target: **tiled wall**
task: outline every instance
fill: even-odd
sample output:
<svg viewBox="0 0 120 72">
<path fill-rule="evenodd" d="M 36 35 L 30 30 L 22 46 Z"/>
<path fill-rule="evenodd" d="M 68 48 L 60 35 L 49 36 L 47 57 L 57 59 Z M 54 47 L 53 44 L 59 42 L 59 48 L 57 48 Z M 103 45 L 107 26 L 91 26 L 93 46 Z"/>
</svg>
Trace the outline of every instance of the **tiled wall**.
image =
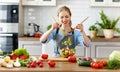
<svg viewBox="0 0 120 72">
<path fill-rule="evenodd" d="M 91 7 L 90 5 L 90 1 L 88 0 L 57 0 L 57 4 L 58 5 L 49 7 L 47 6 L 33 6 L 35 7 L 30 6 L 24 7 L 24 33 L 28 32 L 27 31 L 27 26 L 29 22 L 33 22 L 39 25 L 40 25 L 40 29 L 43 33 L 44 32 L 47 30 L 47 26 L 52 23 L 53 23 L 52 17 L 53 15 L 56 19 L 57 21 L 56 10 L 57 12 L 57 7 L 61 5 L 65 5 L 69 7 L 71 9 L 72 15 L 72 23 L 73 23 L 72 25 L 73 27 L 77 24 L 79 23 L 85 18 L 89 16 L 89 19 L 85 22 L 84 22 L 83 26 L 84 24 L 84 29 L 87 35 L 89 35 L 88 27 L 93 24 L 97 21 L 100 21 L 99 14 L 100 11 L 103 10 L 104 10 L 104 11 L 111 19 L 114 18 L 118 18 L 116 17 L 120 16 L 120 7 Z M 120 20 L 118 26 L 119 28 L 120 26 Z M 114 35 L 118 35 L 117 33 Z"/>
</svg>

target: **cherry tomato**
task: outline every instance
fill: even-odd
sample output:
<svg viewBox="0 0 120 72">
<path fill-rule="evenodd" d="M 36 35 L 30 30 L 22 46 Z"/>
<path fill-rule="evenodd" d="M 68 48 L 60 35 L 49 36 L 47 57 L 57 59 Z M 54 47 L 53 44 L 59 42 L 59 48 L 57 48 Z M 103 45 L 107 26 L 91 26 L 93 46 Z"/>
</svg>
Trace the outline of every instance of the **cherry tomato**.
<svg viewBox="0 0 120 72">
<path fill-rule="evenodd" d="M 93 68 L 99 68 L 99 64 L 98 63 L 94 63 L 93 66 Z"/>
<path fill-rule="evenodd" d="M 101 61 L 101 64 L 102 62 L 105 67 L 107 65 L 107 61 Z"/>
<path fill-rule="evenodd" d="M 55 67 L 56 63 L 52 60 L 50 60 L 49 59 L 48 64 L 50 67 Z"/>
<path fill-rule="evenodd" d="M 69 56 L 68 59 L 69 62 L 76 62 L 76 57 L 74 56 Z"/>
<path fill-rule="evenodd" d="M 93 69 L 93 66 L 95 62 L 91 62 L 90 65 Z"/>
<path fill-rule="evenodd" d="M 11 55 L 11 59 L 13 60 L 17 60 L 15 59 L 20 57 L 20 55 L 19 54 L 13 53 Z"/>
<path fill-rule="evenodd" d="M 36 63 L 39 65 L 39 64 L 43 64 L 43 62 L 44 61 L 40 60 Z"/>
<path fill-rule="evenodd" d="M 103 68 L 104 67 L 103 63 L 98 63 L 99 67 L 98 65 L 98 68 Z"/>
<path fill-rule="evenodd" d="M 95 69 L 103 68 L 105 66 L 104 63 L 106 64 L 106 62 L 104 61 L 98 61 L 96 62 L 91 62 L 91 64 L 90 64 L 92 68 L 97 68 Z"/>
<path fill-rule="evenodd" d="M 20 55 L 20 59 L 24 59 L 23 60 L 27 59 L 27 56 L 26 55 L 22 55 L 21 57 Z"/>
<path fill-rule="evenodd" d="M 42 53 L 41 58 L 46 59 L 48 58 L 48 54 L 43 54 Z"/>
<path fill-rule="evenodd" d="M 39 67 L 43 67 L 43 63 L 41 63 L 40 62 Z"/>
</svg>

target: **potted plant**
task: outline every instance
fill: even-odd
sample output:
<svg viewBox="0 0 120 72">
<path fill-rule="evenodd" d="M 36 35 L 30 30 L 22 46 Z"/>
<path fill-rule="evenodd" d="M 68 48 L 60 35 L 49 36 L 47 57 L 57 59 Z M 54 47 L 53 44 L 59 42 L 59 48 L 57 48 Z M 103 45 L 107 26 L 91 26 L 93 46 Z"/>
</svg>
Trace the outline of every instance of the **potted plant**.
<svg viewBox="0 0 120 72">
<path fill-rule="evenodd" d="M 98 28 L 94 25 L 91 25 L 89 28 L 89 34 L 91 39 L 95 38 L 97 35 Z"/>
<path fill-rule="evenodd" d="M 105 38 L 110 39 L 114 37 L 114 31 L 118 32 L 119 34 L 120 32 L 120 28 L 117 28 L 116 26 L 118 22 L 120 19 L 120 17 L 119 17 L 116 19 L 111 20 L 107 17 L 109 16 L 105 16 L 107 15 L 103 12 L 103 10 L 99 13 L 100 15 L 100 17 L 102 22 L 98 22 L 97 20 L 96 24 L 99 26 L 100 26 L 101 29 L 103 29 L 103 31 Z"/>
</svg>

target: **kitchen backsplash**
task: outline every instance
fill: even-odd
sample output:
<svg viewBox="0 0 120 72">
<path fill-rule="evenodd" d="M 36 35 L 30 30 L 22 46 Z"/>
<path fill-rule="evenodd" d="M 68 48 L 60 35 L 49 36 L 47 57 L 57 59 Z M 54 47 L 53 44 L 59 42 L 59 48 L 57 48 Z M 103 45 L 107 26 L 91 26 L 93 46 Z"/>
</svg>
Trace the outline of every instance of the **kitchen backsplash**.
<svg viewBox="0 0 120 72">
<path fill-rule="evenodd" d="M 89 35 L 88 27 L 93 24 L 97 21 L 100 21 L 100 17 L 99 13 L 101 10 L 105 10 L 104 11 L 108 16 L 109 17 L 112 19 L 113 18 L 118 18 L 116 17 L 120 16 L 120 7 L 91 7 L 90 5 L 90 1 L 88 0 L 57 0 L 57 2 L 56 6 L 24 6 L 24 34 L 28 33 L 27 32 L 28 23 L 35 23 L 39 25 L 40 25 L 40 30 L 43 32 L 47 31 L 47 27 L 48 25 L 53 23 L 52 17 L 53 15 L 56 19 L 57 20 L 58 20 L 56 14 L 57 16 L 56 10 L 57 12 L 57 8 L 61 5 L 65 5 L 67 6 L 71 9 L 72 15 L 72 25 L 73 27 L 79 23 L 84 19 L 87 17 L 89 17 L 87 21 L 83 23 L 84 27 L 84 29 L 87 35 Z M 119 23 L 117 26 L 120 27 L 120 20 Z M 116 32 L 115 35 L 118 35 Z"/>
</svg>

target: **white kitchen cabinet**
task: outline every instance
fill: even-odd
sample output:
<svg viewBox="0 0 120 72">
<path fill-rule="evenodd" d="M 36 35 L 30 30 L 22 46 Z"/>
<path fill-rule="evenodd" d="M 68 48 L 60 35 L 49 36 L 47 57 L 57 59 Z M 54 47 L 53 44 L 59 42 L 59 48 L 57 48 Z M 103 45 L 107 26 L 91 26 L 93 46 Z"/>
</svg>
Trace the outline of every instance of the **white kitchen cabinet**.
<svg viewBox="0 0 120 72">
<path fill-rule="evenodd" d="M 0 0 L 0 2 L 3 2 L 8 3 L 6 2 L 12 3 L 10 2 L 15 3 L 13 2 L 18 3 L 19 3 L 19 0 Z"/>
<path fill-rule="evenodd" d="M 47 53 L 51 58 L 53 56 L 54 50 L 52 39 L 50 42 L 43 44 L 42 45 L 42 53 Z"/>
<path fill-rule="evenodd" d="M 39 0 L 39 5 L 48 6 L 56 6 L 56 0 Z"/>
<path fill-rule="evenodd" d="M 116 7 L 120 7 L 120 0 L 90 0 L 90 5 L 93 6 L 109 6 Z"/>
<path fill-rule="evenodd" d="M 77 46 L 76 46 L 75 50 L 76 48 L 75 56 L 78 57 L 89 57 L 90 55 L 90 47 L 86 48 L 83 48 L 83 47 L 79 45 Z M 50 42 L 42 45 L 42 53 L 46 53 L 50 55 L 48 56 L 53 56 L 54 48 L 52 43 L 53 43 L 51 40 Z"/>
<path fill-rule="evenodd" d="M 108 58 L 111 53 L 113 52 L 111 51 L 118 50 L 120 51 L 120 42 L 92 42 L 91 49 L 91 56 L 97 58 Z"/>
<path fill-rule="evenodd" d="M 81 46 L 80 45 L 76 46 L 75 50 L 76 48 L 75 56 L 78 57 L 90 57 L 90 47 L 84 48 Z"/>
<path fill-rule="evenodd" d="M 34 56 L 38 56 L 42 54 L 42 46 L 39 41 L 19 41 L 19 48 L 26 48 L 30 55 Z"/>
<path fill-rule="evenodd" d="M 22 5 L 25 5 L 28 6 L 26 5 L 31 6 L 56 6 L 56 0 L 22 0 Z"/>
<path fill-rule="evenodd" d="M 38 5 L 38 1 L 40 0 L 22 0 L 22 5 Z"/>
</svg>

